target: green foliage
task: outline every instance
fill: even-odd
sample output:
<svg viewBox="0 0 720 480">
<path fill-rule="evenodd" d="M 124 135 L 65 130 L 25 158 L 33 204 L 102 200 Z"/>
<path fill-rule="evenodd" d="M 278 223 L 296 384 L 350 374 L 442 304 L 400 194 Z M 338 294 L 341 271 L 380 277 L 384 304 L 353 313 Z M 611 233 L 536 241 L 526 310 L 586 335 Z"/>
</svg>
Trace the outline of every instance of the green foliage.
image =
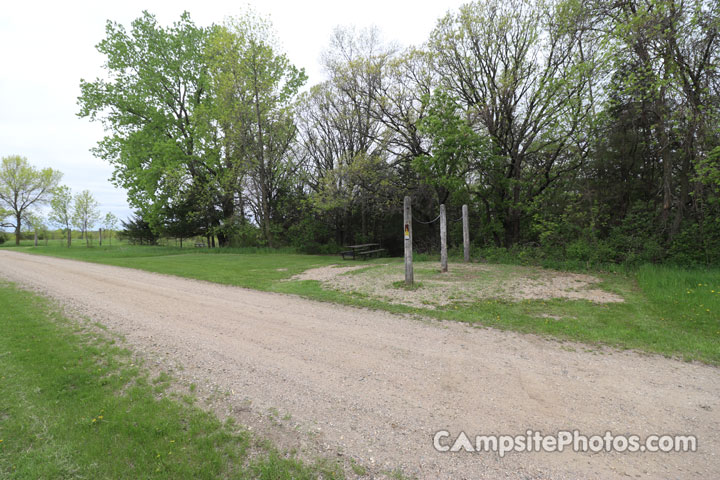
<svg viewBox="0 0 720 480">
<path fill-rule="evenodd" d="M 458 198 L 466 186 L 466 177 L 471 170 L 476 170 L 483 159 L 491 156 L 487 139 L 475 132 L 466 118 L 462 118 L 458 101 L 450 94 L 442 90 L 436 90 L 431 97 L 425 96 L 422 101 L 426 104 L 426 116 L 417 123 L 419 132 L 426 135 L 431 143 L 429 154 L 416 157 L 412 164 L 423 180 L 436 189 L 439 204 L 445 204 L 450 197 Z"/>
<path fill-rule="evenodd" d="M 269 21 L 250 14 L 205 28 L 196 26 L 186 13 L 171 27 L 162 27 L 147 11 L 128 28 L 110 22 L 98 49 L 106 58 L 107 80 L 81 81 L 80 114 L 103 122 L 109 132 L 95 153 L 115 165 L 115 182 L 128 190 L 130 198 L 154 231 L 177 237 L 216 236 L 222 246 L 289 245 L 306 252 L 333 252 L 341 245 L 376 240 L 396 255 L 403 248 L 397 232 L 403 195 L 411 195 L 418 220 L 427 221 L 437 216 L 438 203 L 446 203 L 453 215 L 464 202 L 470 206 L 472 236 L 477 248 L 496 253 L 498 246 L 532 259 L 590 265 L 655 262 L 717 263 L 720 240 L 720 40 L 720 3 L 701 0 L 603 3 L 572 0 L 493 0 L 468 3 L 441 18 L 422 49 L 401 50 L 383 42 L 377 30 L 336 29 L 323 59 L 329 79 L 297 97 L 307 77 L 281 53 Z M 431 253 L 439 247 L 437 227 L 417 224 L 415 250 Z M 461 241 L 457 222 L 449 225 L 451 248 Z"/>
<path fill-rule="evenodd" d="M 696 169 L 698 178 L 701 182 L 709 187 L 713 188 L 716 194 L 715 198 L 716 200 L 720 198 L 717 194 L 720 192 L 720 146 L 716 146 L 713 150 L 708 153 L 706 157 L 698 161 Z"/>
<path fill-rule="evenodd" d="M 107 80 L 81 81 L 81 94 L 78 100 L 81 116 L 102 122 L 108 134 L 94 150 L 94 154 L 115 166 L 113 182 L 127 190 L 129 203 L 142 211 L 147 221 L 157 228 L 162 224 L 162 209 L 190 196 L 194 198 L 196 211 L 206 212 L 210 199 L 204 198 L 203 193 L 218 159 L 218 146 L 201 127 L 198 113 L 210 100 L 210 88 L 206 66 L 203 61 L 209 30 L 197 27 L 186 12 L 169 28 L 161 27 L 153 15 L 146 12 L 132 23 L 129 30 L 113 21 L 106 24 L 106 38 L 97 45 L 98 50 L 106 59 Z"/>
<path fill-rule="evenodd" d="M 73 202 L 72 223 L 81 231 L 81 235 L 85 235 L 87 244 L 89 247 L 89 238 L 88 231 L 91 230 L 100 219 L 99 204 L 88 190 L 84 190 L 74 196 Z"/>
<path fill-rule="evenodd" d="M 155 233 L 148 222 L 143 219 L 141 212 L 136 212 L 133 216 L 125 221 L 121 221 L 124 230 L 120 232 L 119 237 L 126 240 L 132 245 L 136 244 L 145 245 L 156 245 L 159 237 L 158 233 Z"/>
<path fill-rule="evenodd" d="M 66 186 L 60 186 L 53 191 L 53 196 L 51 202 L 51 208 L 50 221 L 64 227 L 67 233 L 67 246 L 71 247 L 71 234 L 72 212 L 72 202 L 73 198 L 70 188 Z"/>
<path fill-rule="evenodd" d="M 50 168 L 39 170 L 29 164 L 26 158 L 16 155 L 3 157 L 0 163 L 0 227 L 11 227 L 15 228 L 16 245 L 19 245 L 23 220 L 30 212 L 32 208 L 46 203 L 50 200 L 53 190 L 57 185 L 63 174 Z M 8 216 L 14 221 L 6 222 Z"/>
</svg>

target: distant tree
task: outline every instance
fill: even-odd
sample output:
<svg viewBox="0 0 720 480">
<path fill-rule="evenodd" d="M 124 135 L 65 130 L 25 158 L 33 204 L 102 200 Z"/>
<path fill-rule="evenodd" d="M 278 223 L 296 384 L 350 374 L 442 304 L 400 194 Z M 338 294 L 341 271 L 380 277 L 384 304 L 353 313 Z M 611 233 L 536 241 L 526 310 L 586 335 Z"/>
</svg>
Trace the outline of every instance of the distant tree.
<svg viewBox="0 0 720 480">
<path fill-rule="evenodd" d="M 73 198 L 70 188 L 66 186 L 60 186 L 54 190 L 52 198 L 50 202 L 52 210 L 50 216 L 51 221 L 65 228 L 67 236 L 67 246 L 71 247 L 71 240 L 72 230 L 71 226 L 72 222 L 72 204 Z"/>
<path fill-rule="evenodd" d="M 117 227 L 118 222 L 118 218 L 112 213 L 108 212 L 104 219 L 104 224 L 105 228 L 108 233 L 108 238 L 111 245 L 112 242 L 112 237 L 114 232 Z"/>
<path fill-rule="evenodd" d="M 81 239 L 86 238 L 86 243 L 89 247 L 89 240 L 86 233 L 100 220 L 100 213 L 98 207 L 98 203 L 88 190 L 85 190 L 74 197 L 72 221 L 75 226 L 81 230 Z"/>
<path fill-rule="evenodd" d="M 132 217 L 125 221 L 121 221 L 123 228 L 121 235 L 129 241 L 129 243 L 134 244 L 138 243 L 141 245 L 145 244 L 150 245 L 154 245 L 157 243 L 158 235 L 153 232 L 148 222 L 143 219 L 140 212 L 136 212 Z"/>
<path fill-rule="evenodd" d="M 28 232 L 32 232 L 34 235 L 34 245 L 37 246 L 38 237 L 41 236 L 47 237 L 46 233 L 47 229 L 45 225 L 42 217 L 36 213 L 32 212 L 28 212 L 25 216 L 23 221 L 25 227 Z"/>
<path fill-rule="evenodd" d="M 0 217 L 1 227 L 14 227 L 16 235 L 16 245 L 19 245 L 23 219 L 31 207 L 40 205 L 48 202 L 54 189 L 62 176 L 61 172 L 48 168 L 39 170 L 30 165 L 25 157 L 14 155 L 3 158 L 0 167 Z M 3 222 L 9 215 L 13 218 L 15 222 Z"/>
</svg>

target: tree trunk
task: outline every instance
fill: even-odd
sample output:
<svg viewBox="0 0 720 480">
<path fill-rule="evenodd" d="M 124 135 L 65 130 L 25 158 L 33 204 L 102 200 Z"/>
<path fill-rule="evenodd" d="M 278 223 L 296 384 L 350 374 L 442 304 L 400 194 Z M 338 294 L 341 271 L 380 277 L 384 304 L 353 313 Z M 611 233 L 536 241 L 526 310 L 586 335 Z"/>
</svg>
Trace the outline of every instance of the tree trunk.
<svg viewBox="0 0 720 480">
<path fill-rule="evenodd" d="M 263 184 L 261 194 L 263 220 L 263 229 L 266 240 L 269 248 L 273 248 L 273 241 L 270 222 L 270 210 L 268 196 L 266 192 L 266 188 Z M 264 175 L 262 181 L 264 184 Z"/>
<path fill-rule="evenodd" d="M 367 240 L 367 218 L 366 203 L 366 199 L 363 195 L 361 202 L 361 230 L 363 238 L 363 242 Z"/>
<path fill-rule="evenodd" d="M 269 190 L 268 185 L 269 182 L 266 161 L 264 153 L 264 140 L 262 119 L 260 109 L 259 88 L 257 74 L 257 65 L 254 65 L 254 94 L 256 119 L 258 131 L 258 136 L 257 155 L 258 159 L 261 203 L 263 230 L 268 246 L 273 249 L 273 241 L 270 226 Z"/>
<path fill-rule="evenodd" d="M 17 213 L 16 218 L 16 225 L 15 234 L 16 246 L 19 246 L 20 242 L 21 230 L 21 215 Z"/>
<path fill-rule="evenodd" d="M 67 230 L 68 230 L 67 235 L 67 245 L 69 249 L 71 246 L 71 241 L 72 231 L 70 227 L 68 225 Z"/>
<path fill-rule="evenodd" d="M 219 232 L 220 233 L 217 233 L 218 246 L 221 247 L 228 247 L 229 245 L 229 241 L 230 237 L 227 235 L 223 233 Z"/>
</svg>

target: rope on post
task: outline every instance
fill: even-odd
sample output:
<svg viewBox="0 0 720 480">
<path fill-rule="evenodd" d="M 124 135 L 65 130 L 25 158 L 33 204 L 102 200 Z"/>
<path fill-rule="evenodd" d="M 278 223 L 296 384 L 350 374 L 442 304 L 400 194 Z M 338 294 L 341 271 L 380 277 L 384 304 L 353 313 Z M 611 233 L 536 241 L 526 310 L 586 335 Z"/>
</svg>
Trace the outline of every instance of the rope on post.
<svg viewBox="0 0 720 480">
<path fill-rule="evenodd" d="M 440 219 L 440 215 L 439 214 L 436 218 L 428 222 L 423 222 L 419 220 L 414 220 L 417 222 L 423 224 L 431 224 L 439 220 Z"/>
</svg>

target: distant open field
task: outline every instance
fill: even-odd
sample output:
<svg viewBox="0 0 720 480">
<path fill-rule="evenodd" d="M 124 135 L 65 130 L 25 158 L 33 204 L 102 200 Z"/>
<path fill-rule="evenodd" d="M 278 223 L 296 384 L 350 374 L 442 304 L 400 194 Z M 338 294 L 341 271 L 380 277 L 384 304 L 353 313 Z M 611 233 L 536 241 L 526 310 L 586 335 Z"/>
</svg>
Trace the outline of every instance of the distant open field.
<svg viewBox="0 0 720 480">
<path fill-rule="evenodd" d="M 40 247 L 22 246 L 19 251 L 126 267 L 266 291 L 296 294 L 312 299 L 426 316 L 550 336 L 556 338 L 644 351 L 720 365 L 720 269 L 687 269 L 650 265 L 622 273 L 594 272 L 588 278 L 532 267 L 476 264 L 469 270 L 461 264 L 451 264 L 449 275 L 440 275 L 438 263 L 431 261 L 416 262 L 416 288 L 412 293 L 405 290 L 400 259 L 377 259 L 366 262 L 343 261 L 337 256 L 304 255 L 256 249 L 201 249 L 114 244 L 88 248 L 77 243 L 69 249 L 58 243 Z M 306 279 L 299 274 L 334 265 L 368 267 L 347 272 L 330 270 L 330 278 Z M 600 300 L 614 298 L 622 301 L 597 301 L 583 297 L 589 291 L 595 291 Z"/>
</svg>

